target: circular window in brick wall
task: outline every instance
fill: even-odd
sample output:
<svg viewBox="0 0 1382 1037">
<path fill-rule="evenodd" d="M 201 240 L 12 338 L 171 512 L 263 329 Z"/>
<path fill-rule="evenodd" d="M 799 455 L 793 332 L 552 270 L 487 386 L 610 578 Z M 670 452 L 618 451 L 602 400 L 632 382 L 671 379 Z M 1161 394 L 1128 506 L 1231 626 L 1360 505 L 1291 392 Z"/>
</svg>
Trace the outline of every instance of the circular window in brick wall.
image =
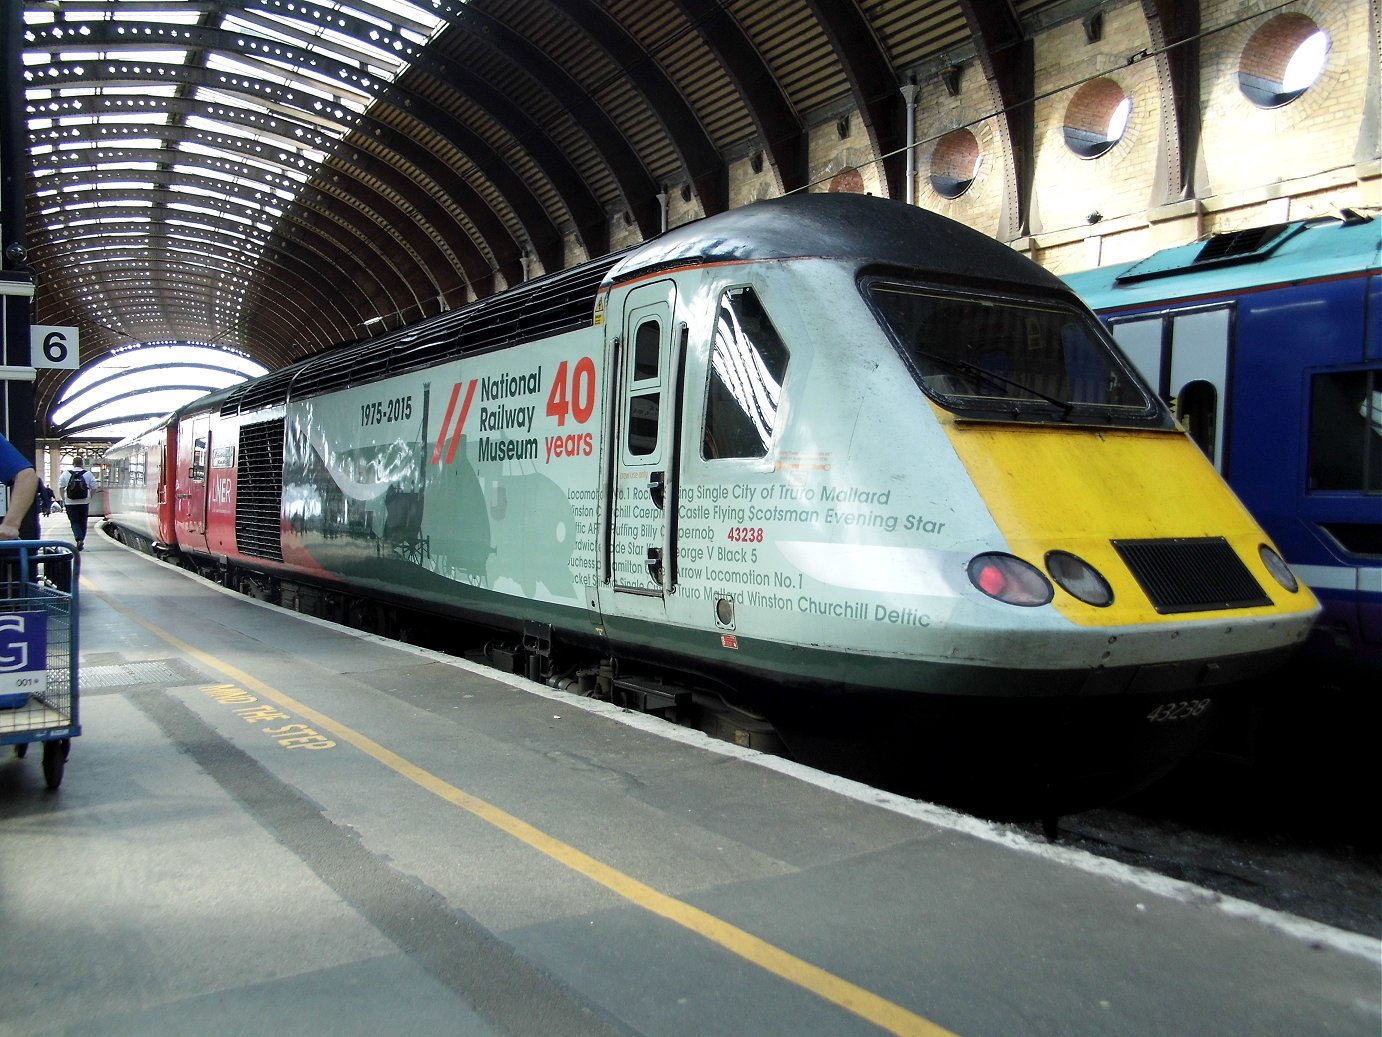
<svg viewBox="0 0 1382 1037">
<path fill-rule="evenodd" d="M 1280 107 L 1293 101 L 1317 82 L 1323 72 L 1330 48 L 1330 38 L 1313 20 L 1303 14 L 1291 13 L 1274 17 L 1252 34 L 1239 61 L 1238 81 L 1243 94 L 1256 106 L 1267 109 Z"/>
<path fill-rule="evenodd" d="M 939 139 L 931 156 L 929 178 L 931 186 L 941 196 L 950 199 L 958 198 L 970 188 L 978 174 L 982 164 L 982 156 L 977 138 L 967 129 L 959 129 L 947 133 Z"/>
<path fill-rule="evenodd" d="M 1082 158 L 1092 159 L 1103 155 L 1121 140 L 1126 131 L 1132 110 L 1132 101 L 1118 83 L 1108 78 L 1099 78 L 1086 83 L 1077 90 L 1067 107 L 1063 128 L 1065 142 L 1071 151 Z"/>
</svg>

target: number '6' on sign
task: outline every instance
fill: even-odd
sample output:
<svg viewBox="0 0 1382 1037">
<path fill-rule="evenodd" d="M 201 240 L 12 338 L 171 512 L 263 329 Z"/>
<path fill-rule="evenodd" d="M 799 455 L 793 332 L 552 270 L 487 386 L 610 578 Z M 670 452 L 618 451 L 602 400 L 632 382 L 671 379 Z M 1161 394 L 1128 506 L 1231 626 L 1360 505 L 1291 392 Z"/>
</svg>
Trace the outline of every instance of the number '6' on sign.
<svg viewBox="0 0 1382 1037">
<path fill-rule="evenodd" d="M 80 366 L 79 353 L 79 332 L 77 327 L 31 325 L 31 366 L 38 368 L 56 368 L 77 370 Z"/>
</svg>

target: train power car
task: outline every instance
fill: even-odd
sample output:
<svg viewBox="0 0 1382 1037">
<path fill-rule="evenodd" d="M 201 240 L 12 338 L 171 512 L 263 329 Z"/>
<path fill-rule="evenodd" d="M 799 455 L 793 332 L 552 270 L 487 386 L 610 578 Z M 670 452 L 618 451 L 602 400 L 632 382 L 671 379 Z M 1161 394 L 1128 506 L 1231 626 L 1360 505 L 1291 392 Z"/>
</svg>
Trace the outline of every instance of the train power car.
<svg viewBox="0 0 1382 1037">
<path fill-rule="evenodd" d="M 171 519 L 178 556 L 232 584 L 300 609 L 317 607 L 374 627 L 403 609 L 498 631 L 496 657 L 517 671 L 646 709 L 763 718 L 800 760 L 993 812 L 1048 814 L 1108 800 L 1162 774 L 1206 735 L 1225 695 L 1281 663 L 1307 635 L 1319 608 L 1245 509 L 1067 285 L 997 241 L 914 206 L 861 195 L 809 194 L 756 203 L 681 227 L 621 253 L 541 278 L 408 328 L 337 348 L 193 403 L 176 413 L 170 486 L 147 488 L 177 506 Z M 137 440 L 113 448 L 114 460 L 140 448 Z"/>
<path fill-rule="evenodd" d="M 1324 614 L 1297 661 L 1328 681 L 1369 681 L 1375 697 L 1382 680 L 1382 269 L 1382 220 L 1350 211 L 1333 217 L 1246 229 L 1156 253 L 1146 259 L 1071 275 L 1065 279 L 1106 322 L 1123 350 L 1174 409 L 1178 417 L 1322 603 Z"/>
</svg>

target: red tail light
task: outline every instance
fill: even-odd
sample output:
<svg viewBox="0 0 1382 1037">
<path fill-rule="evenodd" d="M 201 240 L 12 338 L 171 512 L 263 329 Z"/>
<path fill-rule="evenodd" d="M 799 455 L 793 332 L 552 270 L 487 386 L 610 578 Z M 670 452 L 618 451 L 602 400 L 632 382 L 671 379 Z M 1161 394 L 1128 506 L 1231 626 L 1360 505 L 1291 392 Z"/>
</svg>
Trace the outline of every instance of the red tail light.
<svg viewBox="0 0 1382 1037">
<path fill-rule="evenodd" d="M 1015 556 L 998 553 L 986 553 L 972 558 L 968 568 L 969 577 L 973 585 L 988 596 L 1009 604 L 1027 607 L 1044 605 L 1051 601 L 1054 593 L 1051 584 L 1037 568 Z"/>
</svg>

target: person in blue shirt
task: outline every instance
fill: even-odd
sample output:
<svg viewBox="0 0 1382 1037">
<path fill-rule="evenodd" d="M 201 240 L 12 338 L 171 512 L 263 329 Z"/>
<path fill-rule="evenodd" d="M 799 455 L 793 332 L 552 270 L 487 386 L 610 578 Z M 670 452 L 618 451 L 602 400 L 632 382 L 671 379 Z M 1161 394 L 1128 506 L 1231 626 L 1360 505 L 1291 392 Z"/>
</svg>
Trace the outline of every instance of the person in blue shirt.
<svg viewBox="0 0 1382 1037">
<path fill-rule="evenodd" d="M 14 540 L 20 537 L 20 526 L 33 504 L 38 489 L 39 479 L 34 465 L 4 436 L 0 434 L 0 482 L 9 487 L 9 501 L 4 517 L 0 522 L 0 540 Z"/>
<path fill-rule="evenodd" d="M 73 460 L 73 467 L 59 476 L 58 491 L 64 501 L 64 509 L 69 519 L 77 550 L 83 550 L 87 530 L 91 494 L 96 487 L 96 479 L 84 466 L 84 457 L 76 456 Z"/>
</svg>

